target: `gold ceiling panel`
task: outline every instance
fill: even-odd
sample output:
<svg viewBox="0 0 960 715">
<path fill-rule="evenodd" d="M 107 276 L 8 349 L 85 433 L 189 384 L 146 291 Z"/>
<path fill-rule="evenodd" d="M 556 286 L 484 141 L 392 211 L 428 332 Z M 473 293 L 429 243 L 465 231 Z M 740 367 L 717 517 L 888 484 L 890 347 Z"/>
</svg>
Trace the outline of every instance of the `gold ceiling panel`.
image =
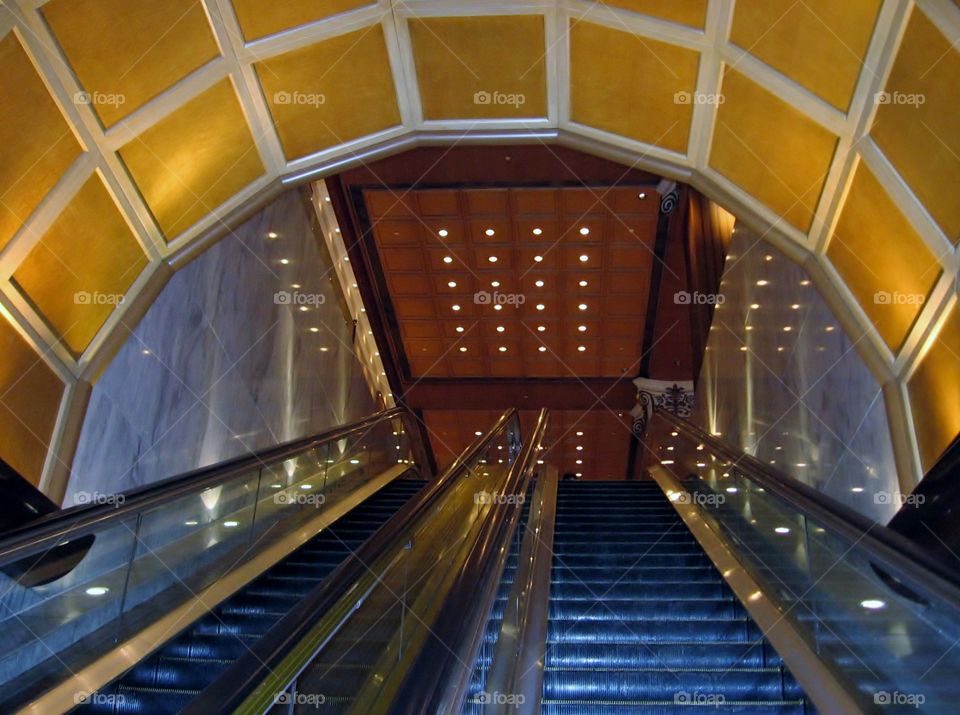
<svg viewBox="0 0 960 715">
<path fill-rule="evenodd" d="M 725 72 L 721 91 L 724 101 L 719 105 L 709 165 L 765 204 L 794 226 L 806 233 L 809 229 L 837 143 L 837 137 L 796 109 L 730 67 Z"/>
<path fill-rule="evenodd" d="M 698 28 L 704 28 L 706 13 L 707 0 L 684 0 L 680 2 L 676 0 L 607 0 L 603 4 L 610 7 L 623 9 Z"/>
<path fill-rule="evenodd" d="M 61 46 L 95 111 L 106 126 L 111 126 L 190 73 L 220 54 L 202 3 L 198 0 L 164 0 L 160 2 L 131 2 L 127 0 L 52 0 L 42 7 L 42 13 Z"/>
<path fill-rule="evenodd" d="M 80 146 L 14 33 L 10 32 L 0 42 L 0 126 L 0 146 L 7 148 L 17 147 L 15 151 L 5 151 L 0 167 L 0 250 L 8 243 L 15 233 L 81 152 Z"/>
<path fill-rule="evenodd" d="M 0 314 L 0 354 L 4 355 L 0 363 L 0 457 L 34 485 L 38 485 L 63 393 L 63 383 L 4 317 Z"/>
<path fill-rule="evenodd" d="M 960 54 L 919 9 L 915 7 L 882 98 L 890 100 L 879 108 L 871 133 L 877 143 L 949 238 L 956 243 L 960 238 L 960 203 L 957 199 L 957 187 L 960 183 L 960 123 L 957 119 L 957 93 L 960 86 Z"/>
<path fill-rule="evenodd" d="M 866 165 L 861 163 L 857 170 L 827 251 L 827 255 L 891 350 L 897 352 L 940 274 L 941 269 L 937 260 Z"/>
<path fill-rule="evenodd" d="M 731 41 L 842 111 L 848 108 L 873 31 L 881 0 L 807 0 L 803 3 L 792 0 L 737 0 L 731 31 Z"/>
<path fill-rule="evenodd" d="M 230 80 L 224 79 L 183 105 L 120 149 L 121 156 L 168 241 L 177 236 L 264 173 L 264 167 Z"/>
<path fill-rule="evenodd" d="M 293 159 L 398 125 L 401 119 L 382 25 L 374 25 L 257 63 L 255 67 L 260 80 L 287 158 Z"/>
<path fill-rule="evenodd" d="M 576 122 L 681 153 L 686 153 L 692 114 L 692 94 L 695 88 L 699 59 L 698 52 L 663 43 L 626 32 L 583 21 L 572 23 L 570 38 L 571 48 L 571 118 Z"/>
<path fill-rule="evenodd" d="M 82 353 L 114 309 L 121 303 L 129 287 L 147 265 L 147 259 L 99 176 L 94 174 L 83 186 L 14 273 L 13 280 L 44 316 L 61 339 L 76 356 Z"/>
<path fill-rule="evenodd" d="M 451 17 L 412 19 L 409 25 L 424 117 L 428 120 L 447 119 L 508 119 L 547 116 L 547 102 L 544 17 L 536 16 Z"/>
<path fill-rule="evenodd" d="M 960 307 L 955 305 L 940 333 L 909 382 L 908 389 L 923 470 L 929 470 L 943 451 L 960 432 L 960 400 L 955 399 L 960 392 Z"/>
<path fill-rule="evenodd" d="M 267 3 L 262 0 L 231 0 L 244 36 L 247 40 L 253 40 L 359 8 L 376 4 L 370 0 L 326 0 L 322 3 L 315 0 L 271 0 Z"/>
</svg>

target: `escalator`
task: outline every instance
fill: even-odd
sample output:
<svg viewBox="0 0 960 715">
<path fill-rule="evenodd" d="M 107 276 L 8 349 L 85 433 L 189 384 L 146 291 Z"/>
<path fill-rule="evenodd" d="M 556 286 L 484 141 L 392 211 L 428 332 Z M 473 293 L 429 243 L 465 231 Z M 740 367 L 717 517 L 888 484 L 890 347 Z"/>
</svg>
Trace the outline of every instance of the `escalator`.
<svg viewBox="0 0 960 715">
<path fill-rule="evenodd" d="M 205 687 L 211 683 L 227 665 L 249 649 L 271 626 L 326 577 L 418 492 L 425 483 L 418 480 L 395 480 L 271 568 L 120 678 L 91 696 L 88 704 L 80 705 L 74 712 L 119 715 L 142 713 L 161 715 L 177 713 Z"/>
<path fill-rule="evenodd" d="M 723 712 L 794 715 L 810 713 L 799 686 L 709 560 L 655 482 L 563 482 L 559 486 L 542 705 L 544 715 L 689 712 L 690 707 L 716 706 Z"/>
</svg>

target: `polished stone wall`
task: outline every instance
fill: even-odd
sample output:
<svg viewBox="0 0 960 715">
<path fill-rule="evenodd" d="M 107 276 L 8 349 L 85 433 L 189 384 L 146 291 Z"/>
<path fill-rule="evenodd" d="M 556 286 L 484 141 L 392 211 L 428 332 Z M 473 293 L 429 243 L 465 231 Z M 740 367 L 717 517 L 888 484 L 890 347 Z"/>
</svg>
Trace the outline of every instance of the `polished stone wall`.
<svg viewBox="0 0 960 715">
<path fill-rule="evenodd" d="M 339 287 L 327 253 L 310 229 L 308 209 L 298 191 L 289 191 L 174 275 L 93 388 L 64 505 L 76 504 L 80 492 L 120 492 L 360 418 L 377 410 L 353 349 L 353 326 L 338 296 Z"/>
<path fill-rule="evenodd" d="M 703 366 L 696 390 L 695 422 L 781 470 L 883 523 L 895 513 L 898 484 L 889 426 L 881 388 L 853 346 L 861 336 L 847 336 L 803 269 L 759 238 L 738 230 L 734 235 L 720 289 L 723 303 L 715 310 Z"/>
</svg>

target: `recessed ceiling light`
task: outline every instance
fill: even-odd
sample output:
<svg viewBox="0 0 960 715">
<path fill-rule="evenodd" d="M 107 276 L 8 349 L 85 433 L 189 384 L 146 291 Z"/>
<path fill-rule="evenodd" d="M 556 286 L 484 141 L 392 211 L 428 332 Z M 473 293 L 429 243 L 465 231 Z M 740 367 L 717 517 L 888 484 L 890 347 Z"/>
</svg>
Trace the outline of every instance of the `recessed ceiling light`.
<svg viewBox="0 0 960 715">
<path fill-rule="evenodd" d="M 756 303 L 754 303 L 750 305 L 751 310 L 752 309 L 755 310 L 760 308 L 760 304 Z"/>
<path fill-rule="evenodd" d="M 321 347 L 318 349 L 322 352 L 328 352 L 330 348 L 326 347 Z"/>
<path fill-rule="evenodd" d="M 539 352 L 544 352 L 546 351 L 546 347 L 544 346 L 539 346 L 538 349 Z"/>
<path fill-rule="evenodd" d="M 853 493 L 860 493 L 864 492 L 864 488 L 862 487 L 852 487 L 850 491 Z"/>
<path fill-rule="evenodd" d="M 267 237 L 270 239 L 276 239 L 278 236 L 277 232 L 271 231 L 267 233 Z"/>
<path fill-rule="evenodd" d="M 475 436 L 482 436 L 482 432 L 480 431 L 475 431 Z"/>
<path fill-rule="evenodd" d="M 575 459 L 575 463 L 579 465 L 583 463 L 583 460 L 581 459 L 577 459 L 576 461 Z"/>
<path fill-rule="evenodd" d="M 785 332 L 789 332 L 792 331 L 792 326 L 786 325 L 788 326 L 784 326 L 783 329 Z"/>
<path fill-rule="evenodd" d="M 537 331 L 539 332 L 543 332 L 546 330 L 545 326 L 541 325 L 537 326 Z"/>
<path fill-rule="evenodd" d="M 782 534 L 781 535 L 790 533 L 790 529 L 786 527 L 780 526 L 781 527 L 777 527 L 773 530 L 778 534 Z"/>
<path fill-rule="evenodd" d="M 584 432 L 582 431 L 577 431 L 576 434 L 576 436 L 583 436 Z"/>
<path fill-rule="evenodd" d="M 298 283 L 294 283 L 290 285 L 294 289 L 299 289 L 301 288 L 301 284 Z"/>
<path fill-rule="evenodd" d="M 487 228 L 484 232 L 486 236 L 491 237 L 495 235 L 495 230 L 491 228 Z"/>
<path fill-rule="evenodd" d="M 498 260 L 497 256 L 493 255 L 492 255 L 488 257 L 488 261 L 492 263 L 496 263 Z"/>
<path fill-rule="evenodd" d="M 800 304 L 792 304 L 791 307 L 791 309 L 796 310 L 800 308 L 801 307 Z"/>
<path fill-rule="evenodd" d="M 502 309 L 502 305 L 498 304 L 494 305 L 494 310 L 499 311 L 503 310 Z"/>
<path fill-rule="evenodd" d="M 765 255 L 765 261 L 767 261 L 768 262 L 773 260 L 773 256 L 768 254 L 769 255 Z"/>
<path fill-rule="evenodd" d="M 871 610 L 878 610 L 884 608 L 886 605 L 884 601 L 876 599 L 868 599 L 861 601 L 860 605 L 864 608 Z"/>
<path fill-rule="evenodd" d="M 498 348 L 499 352 L 507 352 L 507 347 L 505 346 L 501 346 Z"/>
<path fill-rule="evenodd" d="M 758 286 L 765 286 L 769 284 L 769 281 L 761 279 L 756 282 L 757 287 Z"/>
<path fill-rule="evenodd" d="M 467 352 L 467 347 L 463 346 L 462 345 L 459 349 L 459 351 L 463 353 Z"/>
<path fill-rule="evenodd" d="M 582 303 L 578 305 L 579 310 L 583 311 L 587 310 L 588 306 L 586 305 L 588 304 Z"/>
<path fill-rule="evenodd" d="M 239 526 L 239 522 L 234 520 L 223 521 L 223 525 L 228 528 L 234 528 L 238 526 Z"/>
<path fill-rule="evenodd" d="M 584 227 L 580 228 L 579 233 L 584 236 L 589 235 L 590 231 L 591 230 L 587 227 Z"/>
<path fill-rule="evenodd" d="M 301 311 L 299 312 L 306 312 L 310 309 L 309 308 L 308 306 L 300 306 L 299 310 Z"/>
<path fill-rule="evenodd" d="M 646 194 L 645 192 L 641 192 L 638 194 L 638 198 L 642 200 L 646 198 Z"/>
<path fill-rule="evenodd" d="M 586 262 L 589 260 L 589 256 L 587 254 L 583 254 L 579 256 L 580 263 L 581 262 Z"/>
<path fill-rule="evenodd" d="M 109 588 L 101 586 L 95 586 L 86 589 L 85 594 L 92 596 L 100 596 L 104 595 L 109 592 Z"/>
<path fill-rule="evenodd" d="M 739 351 L 746 352 L 748 348 L 745 346 L 742 346 L 738 349 L 741 350 Z"/>
<path fill-rule="evenodd" d="M 579 282 L 579 286 L 581 287 L 585 287 L 588 285 L 588 281 L 584 280 L 580 280 Z"/>
<path fill-rule="evenodd" d="M 320 329 L 317 327 L 311 327 L 310 330 L 310 332 L 314 333 L 318 333 Z"/>
<path fill-rule="evenodd" d="M 826 332 L 832 332 L 835 330 L 835 326 L 834 326 L 830 325 L 832 326 L 827 326 L 825 329 Z"/>
<path fill-rule="evenodd" d="M 449 264 L 453 261 L 452 257 L 448 256 L 444 256 L 442 260 L 443 260 L 444 263 Z"/>
<path fill-rule="evenodd" d="M 538 227 L 534 227 L 532 231 L 533 235 L 538 236 L 542 234 L 542 229 Z"/>
<path fill-rule="evenodd" d="M 579 472 L 575 473 L 575 476 L 578 477 L 578 478 L 583 476 L 582 473 L 583 472 Z"/>
<path fill-rule="evenodd" d="M 449 281 L 447 285 L 451 288 L 456 288 L 457 286 L 457 282 L 455 281 Z"/>
<path fill-rule="evenodd" d="M 542 311 L 545 309 L 545 305 L 541 303 L 536 305 L 536 310 L 541 311 Z"/>
<path fill-rule="evenodd" d="M 500 286 L 500 282 L 495 280 L 496 281 L 491 281 L 491 286 L 495 288 L 499 287 Z"/>
<path fill-rule="evenodd" d="M 777 350 L 778 352 L 782 352 L 786 349 L 782 346 L 778 346 Z"/>
<path fill-rule="evenodd" d="M 578 331 L 581 332 L 586 332 L 587 328 L 585 325 L 581 325 L 579 326 L 578 327 Z"/>
<path fill-rule="evenodd" d="M 809 286 L 811 282 L 809 279 L 804 279 L 806 280 L 802 280 L 800 283 L 801 286 Z"/>
<path fill-rule="evenodd" d="M 464 332 L 464 328 L 461 326 L 457 326 L 456 328 L 456 332 L 460 333 Z"/>
<path fill-rule="evenodd" d="M 288 265 L 290 262 L 290 260 L 285 258 L 284 258 L 279 261 L 281 265 Z"/>
<path fill-rule="evenodd" d="M 496 329 L 497 332 L 501 333 L 505 331 L 505 330 L 504 326 L 497 326 Z"/>
<path fill-rule="evenodd" d="M 582 445 L 578 445 L 574 448 L 578 451 L 582 451 L 583 449 Z"/>
<path fill-rule="evenodd" d="M 543 257 L 539 255 L 535 255 L 537 256 L 534 256 L 534 261 L 537 262 L 541 262 L 543 261 Z"/>
<path fill-rule="evenodd" d="M 537 280 L 535 283 L 536 287 L 540 288 L 544 287 L 544 281 L 540 280 Z"/>
<path fill-rule="evenodd" d="M 746 328 L 744 328 L 748 331 L 752 331 L 753 330 L 753 326 L 746 326 Z"/>
<path fill-rule="evenodd" d="M 448 230 L 446 229 L 440 229 L 437 234 L 441 237 L 447 237 L 448 235 Z"/>
<path fill-rule="evenodd" d="M 579 352 L 584 352 L 586 351 L 586 347 L 582 345 L 577 347 Z"/>
</svg>

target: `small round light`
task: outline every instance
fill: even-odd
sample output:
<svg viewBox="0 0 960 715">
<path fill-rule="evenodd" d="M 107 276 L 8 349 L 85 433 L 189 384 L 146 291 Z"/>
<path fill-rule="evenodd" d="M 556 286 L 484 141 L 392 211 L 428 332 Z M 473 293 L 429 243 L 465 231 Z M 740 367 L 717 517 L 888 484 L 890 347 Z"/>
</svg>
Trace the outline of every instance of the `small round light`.
<svg viewBox="0 0 960 715">
<path fill-rule="evenodd" d="M 756 282 L 757 287 L 758 286 L 765 286 L 769 284 L 769 281 L 761 279 Z"/>
<path fill-rule="evenodd" d="M 462 345 L 459 349 L 460 352 L 463 353 L 467 352 L 467 347 L 463 346 Z"/>
<path fill-rule="evenodd" d="M 582 431 L 577 431 L 576 434 L 576 436 L 583 436 L 584 432 Z"/>
<path fill-rule="evenodd" d="M 579 352 L 584 352 L 586 351 L 586 347 L 582 345 L 577 347 Z"/>
<path fill-rule="evenodd" d="M 784 332 L 788 332 L 792 331 L 792 326 L 786 325 L 788 326 L 784 326 L 783 329 Z"/>
<path fill-rule="evenodd" d="M 507 353 L 507 347 L 505 346 L 501 346 L 498 348 L 499 352 L 505 353 L 506 351 Z"/>
<path fill-rule="evenodd" d="M 453 261 L 452 257 L 448 256 L 444 256 L 442 260 L 445 264 L 449 264 Z"/>
<path fill-rule="evenodd" d="M 496 330 L 498 333 L 503 333 L 505 330 L 504 326 L 498 326 L 497 325 Z"/>
<path fill-rule="evenodd" d="M 540 280 L 537 280 L 535 283 L 536 287 L 541 288 L 545 286 L 544 281 Z"/>
<path fill-rule="evenodd" d="M 583 303 L 582 303 L 578 305 L 578 309 L 582 311 L 586 311 L 588 307 L 587 304 Z"/>
<path fill-rule="evenodd" d="M 486 236 L 491 237 L 495 235 L 495 230 L 491 228 L 487 228 L 484 232 Z"/>
<path fill-rule="evenodd" d="M 546 330 L 545 326 L 541 325 L 537 326 L 537 331 L 539 332 L 543 332 Z"/>
<path fill-rule="evenodd" d="M 459 311 L 461 308 L 461 306 L 457 304 L 454 304 L 451 306 L 453 311 Z"/>
<path fill-rule="evenodd" d="M 789 534 L 791 530 L 787 527 L 781 526 L 774 529 L 775 533 L 783 535 L 788 534 Z"/>
<path fill-rule="evenodd" d="M 590 231 L 591 230 L 587 227 L 583 227 L 579 229 L 579 233 L 584 236 L 589 235 Z"/>
<path fill-rule="evenodd" d="M 532 231 L 533 235 L 538 236 L 542 235 L 542 229 L 538 227 L 534 227 Z"/>
<path fill-rule="evenodd" d="M 488 261 L 492 263 L 496 263 L 498 261 L 498 257 L 494 255 L 492 255 L 488 257 Z"/>
<path fill-rule="evenodd" d="M 184 521 L 184 525 L 191 526 L 196 526 L 200 523 L 196 520 L 189 520 L 185 522 Z M 273 486 L 277 487 L 280 485 L 275 485 Z"/>
<path fill-rule="evenodd" d="M 760 305 L 756 303 L 754 303 L 750 305 L 751 310 L 752 309 L 755 310 L 760 308 Z"/>
<path fill-rule="evenodd" d="M 638 194 L 638 198 L 642 200 L 646 198 L 646 194 L 645 192 L 641 192 Z"/>
<path fill-rule="evenodd" d="M 456 288 L 457 286 L 457 282 L 455 281 L 449 281 L 447 285 L 448 285 L 449 288 Z"/>
<path fill-rule="evenodd" d="M 544 346 L 539 346 L 538 349 L 539 352 L 546 352 L 546 347 Z"/>
<path fill-rule="evenodd" d="M 579 281 L 579 286 L 582 287 L 586 287 L 588 286 L 588 282 L 586 280 L 583 280 Z"/>
<path fill-rule="evenodd" d="M 480 431 L 475 431 L 475 436 L 482 436 L 482 432 Z"/>
<path fill-rule="evenodd" d="M 541 311 L 542 311 L 545 309 L 545 305 L 541 303 L 536 305 L 536 310 Z"/>
<path fill-rule="evenodd" d="M 310 332 L 314 333 L 318 333 L 320 329 L 317 327 L 311 327 L 310 330 Z"/>
<path fill-rule="evenodd" d="M 290 260 L 285 258 L 284 258 L 279 261 L 281 265 L 288 265 L 290 262 Z"/>
<path fill-rule="evenodd" d="M 584 448 L 580 445 L 577 445 L 575 449 L 577 450 L 575 451 L 582 451 L 583 449 Z"/>
<path fill-rule="evenodd" d="M 862 487 L 852 487 L 850 491 L 853 493 L 860 493 L 864 492 L 864 488 Z"/>
<path fill-rule="evenodd" d="M 230 528 L 234 528 L 240 525 L 238 521 L 230 520 L 223 522 L 224 527 Z"/>
<path fill-rule="evenodd" d="M 502 305 L 498 304 L 494 305 L 494 310 L 496 311 L 500 311 L 503 309 Z"/>
<path fill-rule="evenodd" d="M 725 491 L 728 493 L 737 493 L 738 491 L 737 487 L 727 487 Z"/>
<path fill-rule="evenodd" d="M 587 254 L 583 254 L 579 256 L 580 263 L 581 262 L 586 262 L 589 260 L 589 256 Z"/>
<path fill-rule="evenodd" d="M 271 231 L 267 233 L 267 237 L 270 239 L 276 239 L 278 236 L 277 232 Z"/>
<path fill-rule="evenodd" d="M 581 332 L 586 332 L 587 328 L 585 325 L 581 325 L 579 326 L 578 327 L 578 331 Z"/>
<path fill-rule="evenodd" d="M 300 489 L 305 491 L 310 490 L 313 488 L 313 484 L 305 483 L 300 485 Z"/>
<path fill-rule="evenodd" d="M 539 255 L 535 255 L 537 256 L 534 256 L 534 261 L 539 263 L 543 261 L 543 257 Z"/>
<path fill-rule="evenodd" d="M 448 230 L 443 228 L 438 231 L 438 235 L 441 237 L 447 237 L 448 235 Z"/>
<path fill-rule="evenodd" d="M 865 599 L 859 604 L 864 608 L 870 610 L 878 610 L 883 608 L 887 605 L 884 601 L 876 599 Z"/>
<path fill-rule="evenodd" d="M 464 330 L 463 326 L 458 326 L 455 328 L 456 332 L 460 333 L 464 332 Z"/>
<path fill-rule="evenodd" d="M 102 596 L 108 593 L 110 589 L 106 587 L 102 586 L 95 586 L 86 589 L 85 594 L 92 596 Z"/>
<path fill-rule="evenodd" d="M 493 280 L 495 281 L 491 281 L 491 287 L 497 288 L 501 285 L 499 281 Z"/>
</svg>

